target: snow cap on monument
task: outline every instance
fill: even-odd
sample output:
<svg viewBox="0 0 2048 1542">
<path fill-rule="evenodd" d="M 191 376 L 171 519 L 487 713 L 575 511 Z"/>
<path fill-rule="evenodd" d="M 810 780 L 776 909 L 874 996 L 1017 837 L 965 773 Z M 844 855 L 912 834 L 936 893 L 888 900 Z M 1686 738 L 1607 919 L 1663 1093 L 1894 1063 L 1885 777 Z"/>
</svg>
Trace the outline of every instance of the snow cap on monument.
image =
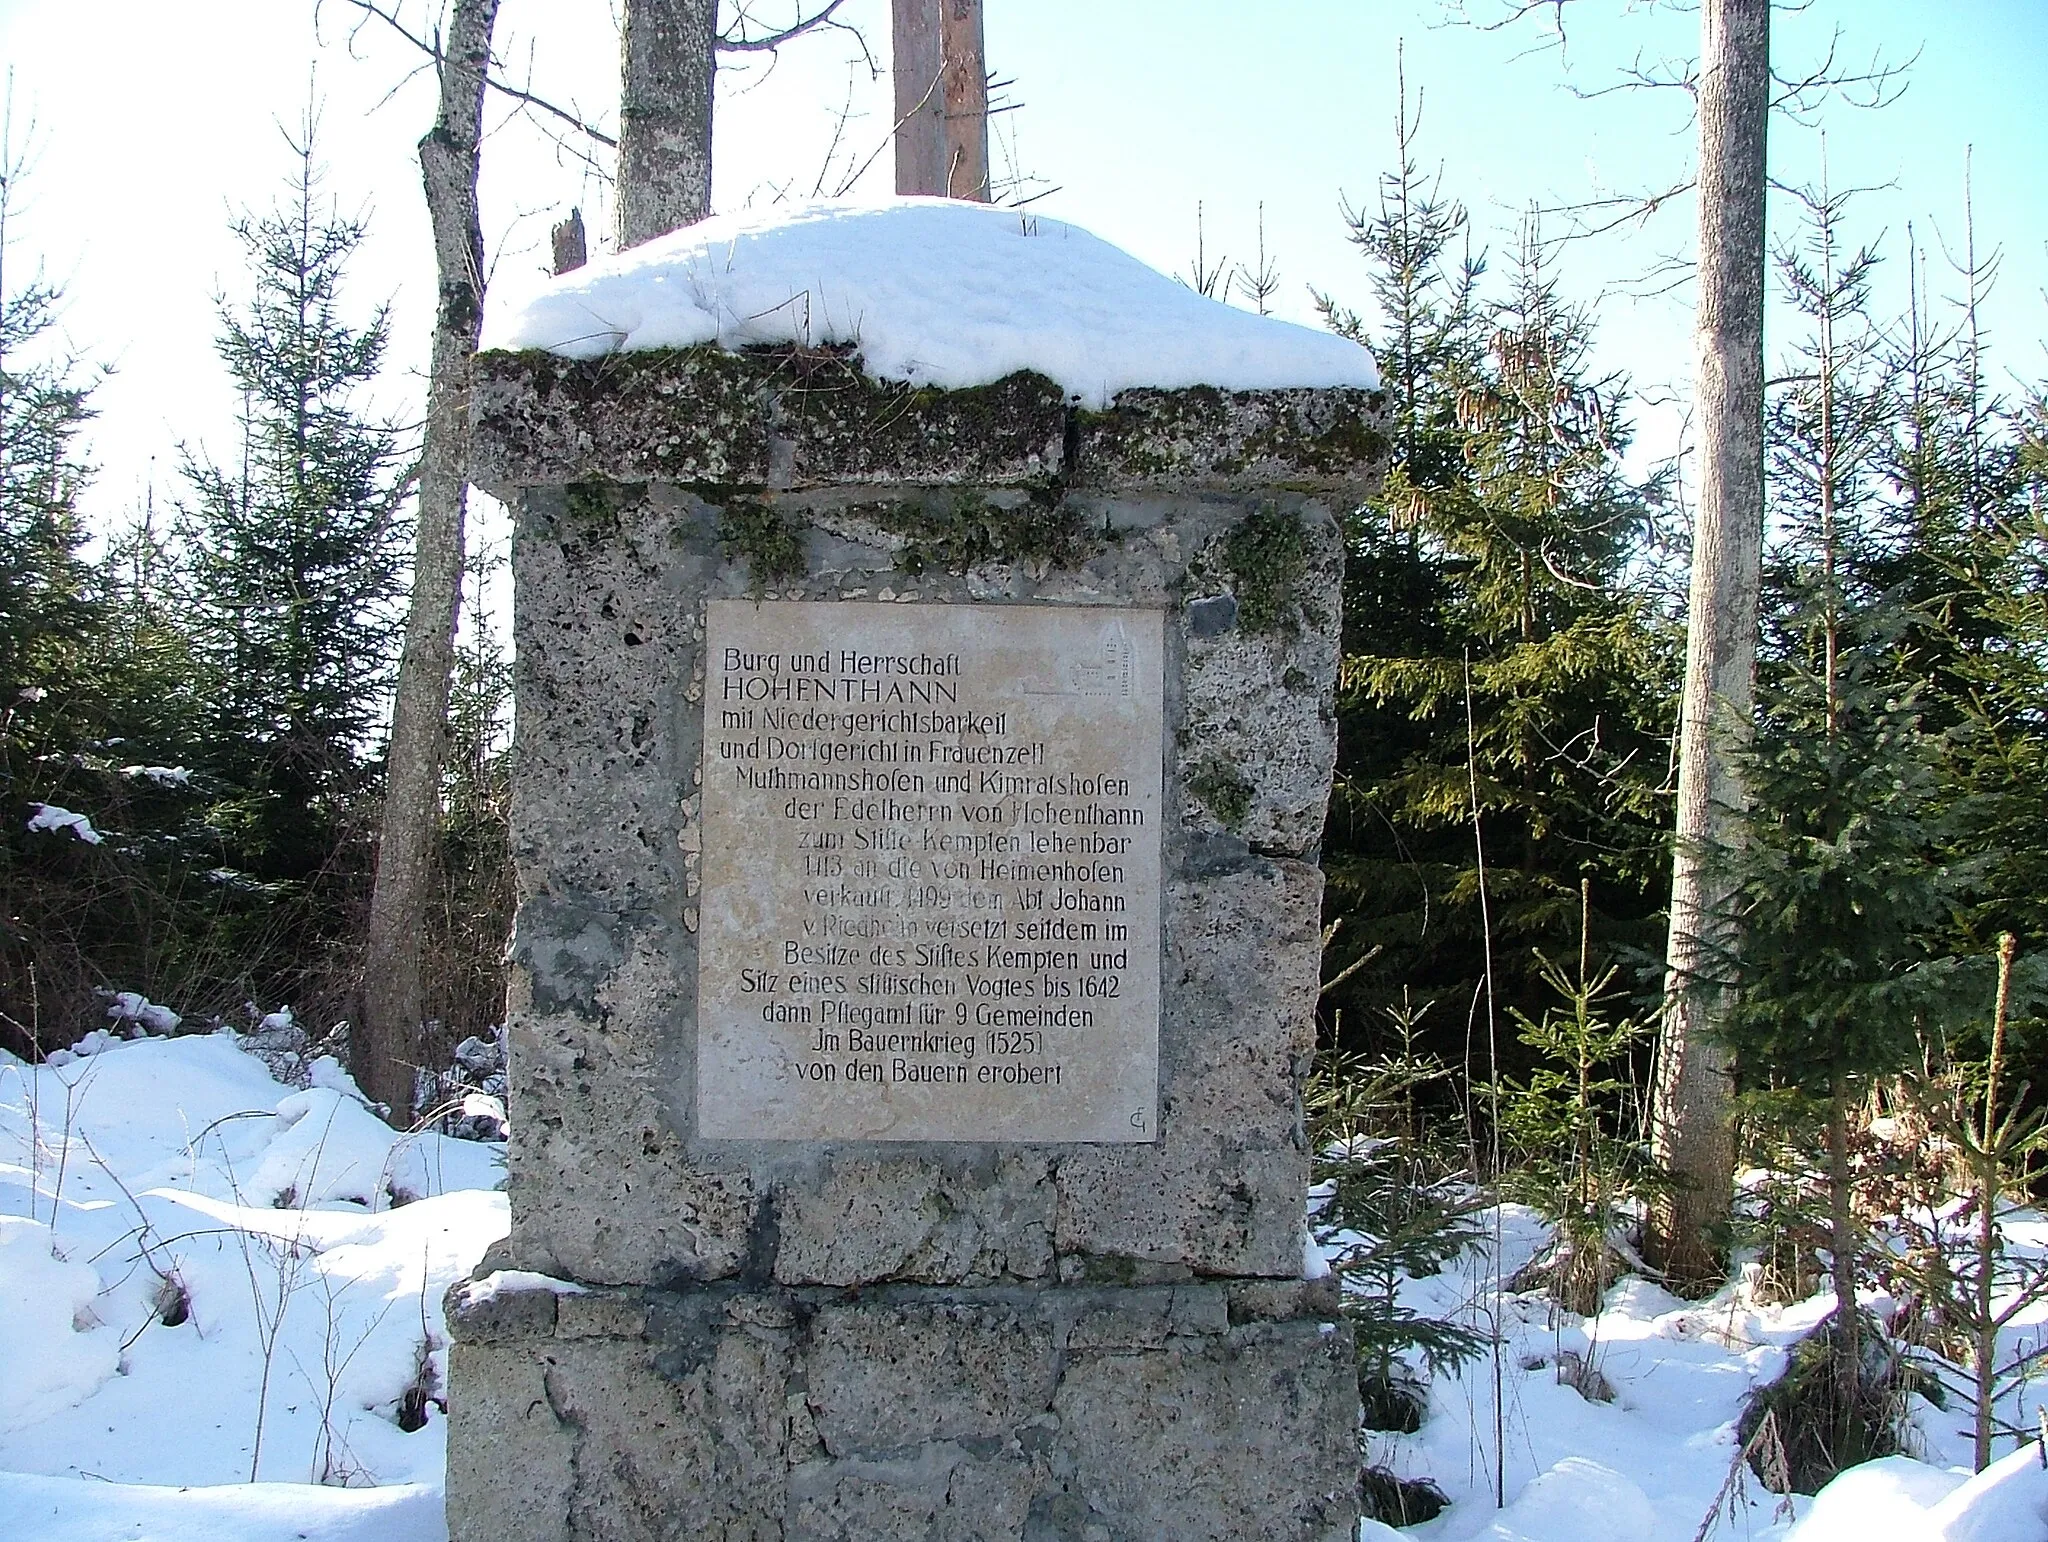
<svg viewBox="0 0 2048 1542">
<path fill-rule="evenodd" d="M 1020 371 L 1040 372 L 1084 405 L 1100 409 L 1125 388 L 1209 386 L 1232 391 L 1379 385 L 1371 354 L 1346 338 L 1237 309 L 1204 297 L 1075 225 L 1012 210 L 944 199 L 902 198 L 872 203 L 821 202 L 714 218 L 588 265 L 555 280 L 523 304 L 494 312 L 485 324 L 484 348 L 537 349 L 572 358 L 715 343 L 732 350 L 758 345 L 851 346 L 872 377 L 946 389 L 985 385 Z"/>
</svg>

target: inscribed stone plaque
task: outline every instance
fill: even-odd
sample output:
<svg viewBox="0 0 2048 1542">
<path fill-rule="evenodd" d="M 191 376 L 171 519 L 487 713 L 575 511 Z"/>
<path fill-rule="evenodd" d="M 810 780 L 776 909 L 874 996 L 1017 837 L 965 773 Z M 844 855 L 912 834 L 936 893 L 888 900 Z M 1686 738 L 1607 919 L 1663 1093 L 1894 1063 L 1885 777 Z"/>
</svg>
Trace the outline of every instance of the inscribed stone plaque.
<svg viewBox="0 0 2048 1542">
<path fill-rule="evenodd" d="M 1121 608 L 709 600 L 707 613 L 697 1115 L 700 1135 L 713 1139 L 1142 1142 L 1155 1139 L 1160 956 L 1163 628 L 1161 612 Z"/>
</svg>

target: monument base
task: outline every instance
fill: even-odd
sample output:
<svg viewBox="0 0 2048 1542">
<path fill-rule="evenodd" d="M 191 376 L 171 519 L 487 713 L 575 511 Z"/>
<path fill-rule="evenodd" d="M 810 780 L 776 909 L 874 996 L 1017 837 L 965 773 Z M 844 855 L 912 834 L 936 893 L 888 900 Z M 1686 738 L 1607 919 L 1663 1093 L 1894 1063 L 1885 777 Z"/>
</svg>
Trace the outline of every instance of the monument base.
<svg viewBox="0 0 2048 1542">
<path fill-rule="evenodd" d="M 1356 1522 L 1354 1340 L 1326 1283 L 1240 1280 L 1137 1287 L 762 1289 L 741 1287 L 577 1289 L 499 1275 L 451 1292 L 452 1372 L 463 1393 L 452 1405 L 448 1505 L 453 1542 L 601 1542 L 665 1538 L 800 1542 L 1152 1542 L 1159 1538 L 1346 1542 Z"/>
</svg>

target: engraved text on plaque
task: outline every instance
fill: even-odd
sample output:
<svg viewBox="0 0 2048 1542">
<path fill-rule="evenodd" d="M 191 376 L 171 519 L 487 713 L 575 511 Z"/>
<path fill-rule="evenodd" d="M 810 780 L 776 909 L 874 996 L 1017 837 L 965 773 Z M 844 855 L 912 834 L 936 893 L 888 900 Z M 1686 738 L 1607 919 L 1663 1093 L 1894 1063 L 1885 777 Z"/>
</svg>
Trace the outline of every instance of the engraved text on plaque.
<svg viewBox="0 0 2048 1542">
<path fill-rule="evenodd" d="M 711 600 L 707 606 L 697 1115 L 700 1135 L 714 1139 L 1131 1142 L 1155 1138 L 1159 999 L 1163 634 L 1161 612 L 1118 608 Z"/>
</svg>

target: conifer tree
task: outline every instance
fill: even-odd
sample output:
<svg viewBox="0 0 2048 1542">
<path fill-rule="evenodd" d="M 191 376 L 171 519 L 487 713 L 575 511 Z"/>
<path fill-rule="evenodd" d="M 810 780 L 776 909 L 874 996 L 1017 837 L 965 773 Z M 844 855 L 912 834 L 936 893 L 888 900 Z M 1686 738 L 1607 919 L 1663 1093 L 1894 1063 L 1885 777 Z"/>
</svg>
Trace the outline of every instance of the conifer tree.
<svg viewBox="0 0 2048 1542">
<path fill-rule="evenodd" d="M 1883 551 L 1872 565 L 1872 580 L 1909 607 L 1909 625 L 1900 642 L 1903 667 L 1916 687 L 1927 722 L 1943 731 L 1943 793 L 1962 823 L 1958 837 L 1990 862 L 1979 899 L 1963 912 L 1956 945 L 1965 952 L 1985 952 L 2002 931 L 2012 930 L 2032 948 L 2048 937 L 2048 794 L 2048 574 L 2048 526 L 2029 502 L 2026 407 L 2015 408 L 1994 389 L 1981 307 L 1996 279 L 1998 255 L 1979 256 L 1967 225 L 1954 266 L 1961 289 L 1944 324 L 1925 293 L 1924 257 L 1915 243 L 1908 316 L 1884 363 L 1897 389 L 1883 469 Z"/>
<path fill-rule="evenodd" d="M 180 523 L 190 607 L 205 694 L 206 768 L 229 790 L 216 819 L 229 836 L 231 863 L 267 883 L 282 883 L 304 898 L 317 874 L 331 888 L 347 804 L 364 790 L 373 770 L 371 749 L 390 672 L 405 533 L 399 431 L 373 415 L 365 399 L 381 368 L 388 331 L 383 307 L 351 320 L 343 301 L 342 280 L 366 228 L 323 198 L 310 109 L 297 136 L 286 135 L 294 163 L 285 198 L 264 215 L 244 215 L 233 227 L 246 255 L 253 292 L 241 303 L 222 302 L 218 351 L 241 398 L 239 456 L 225 463 L 188 450 L 184 471 L 190 490 Z M 329 892 L 322 929 L 336 922 L 337 895 Z"/>
<path fill-rule="evenodd" d="M 53 347 L 55 319 L 62 292 L 38 278 L 10 291 L 0 267 L 0 712 L 6 712 L 7 731 L 0 739 L 0 764 L 13 774 L 26 774 L 37 749 L 65 733 L 63 722 L 90 713 L 90 702 L 77 696 L 82 641 L 95 621 L 90 571 L 80 555 L 87 536 L 76 501 L 90 474 L 79 454 L 79 435 L 92 416 L 89 386 L 81 382 L 78 364 Z M 7 204 L 16 179 L 0 165 L 0 261 L 5 261 Z"/>
<path fill-rule="evenodd" d="M 101 719 L 87 664 L 92 633 L 103 618 L 81 550 L 87 535 L 76 501 L 90 474 L 80 452 L 79 435 L 91 418 L 90 391 L 78 363 L 56 344 L 55 323 L 62 292 L 38 276 L 23 282 L 10 219 L 24 164 L 12 144 L 11 119 L 0 125 L 0 819 L 0 1048 L 27 1055 L 43 1025 L 75 1008 L 79 973 L 68 934 L 69 898 L 71 881 L 95 863 L 97 847 L 67 835 L 58 840 L 26 829 L 38 803 L 53 803 L 92 818 L 74 769 L 76 752 L 99 735 Z"/>
<path fill-rule="evenodd" d="M 1771 414 L 1773 504 L 1786 533 L 1769 561 L 1756 737 L 1738 767 L 1751 801 L 1726 842 L 1705 855 L 1729 895 L 1730 940 L 1690 988 L 1724 992 L 1730 1004 L 1715 1033 L 1734 1056 L 1738 1084 L 1752 1096 L 1770 1092 L 1825 1132 L 1834 1323 L 1834 1458 L 1842 1466 L 1874 1453 L 1862 1387 L 1861 1321 L 1856 1300 L 1859 1244 L 1849 1152 L 1851 1104 L 1872 1081 L 1915 1064 L 1923 1037 L 1951 1012 L 1954 996 L 1944 928 L 1963 888 L 1964 868 L 1947 860 L 1951 832 L 1938 791 L 1939 738 L 1926 727 L 1901 645 L 1916 619 L 1897 594 L 1883 587 L 1876 483 L 1886 406 L 1875 331 L 1866 314 L 1872 253 L 1845 255 L 1840 229 L 1845 200 L 1824 190 L 1804 195 L 1810 226 L 1803 246 L 1781 249 L 1776 260 L 1785 289 L 1812 326 Z"/>
<path fill-rule="evenodd" d="M 90 477 L 79 439 L 91 416 L 90 375 L 54 338 L 62 292 L 39 275 L 20 283 L 7 221 L 24 170 L 0 131 L 0 365 L 0 818 L 0 1046 L 25 1054 L 65 1042 L 106 1020 L 98 992 L 112 985 L 154 995 L 181 973 L 182 936 L 201 931 L 220 891 L 189 879 L 215 865 L 211 845 L 184 840 L 191 799 L 183 768 L 196 744 L 191 658 L 168 585 L 171 563 L 160 532 L 146 520 L 106 534 L 98 561 L 85 561 L 86 525 L 77 502 Z M 29 819 L 49 804 L 88 823 L 39 832 Z"/>
<path fill-rule="evenodd" d="M 1592 875 L 1607 913 L 1595 918 L 1603 951 L 1622 938 L 1643 944 L 1663 862 L 1657 787 L 1664 768 L 1661 680 L 1672 679 L 1673 651 L 1644 605 L 1619 593 L 1616 582 L 1643 549 L 1647 492 L 1624 476 L 1625 388 L 1619 378 L 1590 378 L 1591 322 L 1561 298 L 1537 229 L 1524 228 L 1501 300 L 1478 296 L 1479 264 L 1452 256 L 1464 230 L 1463 212 L 1420 187 L 1404 118 L 1397 171 L 1387 177 L 1375 219 L 1357 222 L 1355 240 L 1373 261 L 1383 375 L 1389 385 L 1395 463 L 1383 493 L 1354 523 L 1346 583 L 1346 656 L 1341 682 L 1340 773 L 1327 840 L 1331 911 L 1347 916 L 1347 946 L 1385 949 L 1381 960 L 1349 981 L 1340 1004 L 1369 1021 L 1395 979 L 1460 1000 L 1441 1020 L 1459 1032 L 1486 966 L 1471 799 L 1477 782 L 1501 1023 L 1512 1006 L 1538 1015 L 1546 995 L 1530 948 L 1576 945 L 1581 878 Z M 1364 334 L 1363 322 L 1326 303 L 1332 321 Z"/>
<path fill-rule="evenodd" d="M 1826 1138 L 1839 1417 L 1844 1421 L 1835 1448 L 1846 1466 L 1865 1434 L 1858 1422 L 1861 1351 L 1856 1291 L 1859 1239 L 1848 1150 L 1851 1106 L 1872 1080 L 1914 1065 L 1921 1035 L 1947 1008 L 1954 962 L 1939 949 L 1944 922 L 1959 890 L 1958 872 L 1940 859 L 1943 839 L 1931 742 L 1890 664 L 1894 634 L 1885 607 L 1851 608 L 1808 568 L 1799 612 L 1808 622 L 1797 653 L 1766 673 L 1756 742 L 1742 763 L 1755 800 L 1739 826 L 1739 845 L 1717 853 L 1729 881 L 1741 952 L 1722 961 L 1737 994 L 1718 1034 L 1733 1053 L 1739 1086 L 1787 1094 Z"/>
<path fill-rule="evenodd" d="M 1331 329 L 1372 349 L 1384 383 L 1394 456 L 1381 497 L 1394 527 L 1413 533 L 1426 513 L 1431 493 L 1454 485 L 1462 475 L 1456 408 L 1458 383 L 1476 371 L 1483 353 L 1483 317 L 1478 290 L 1486 269 L 1485 256 L 1472 250 L 1469 217 L 1463 205 L 1443 193 L 1441 173 L 1426 176 L 1417 158 L 1422 110 L 1420 94 L 1411 117 L 1404 69 L 1398 73 L 1394 168 L 1382 175 L 1372 208 L 1343 208 L 1350 240 L 1367 262 L 1367 287 L 1380 324 L 1375 330 L 1362 315 L 1322 292 L 1314 295 L 1320 312 Z"/>
<path fill-rule="evenodd" d="M 88 670 L 106 735 L 125 749 L 127 760 L 143 759 L 168 768 L 190 767 L 201 757 L 204 710 L 192 637 L 185 624 L 179 556 L 154 506 L 153 493 L 127 524 L 108 532 L 92 577 L 92 592 L 100 614 L 91 638 Z"/>
</svg>

